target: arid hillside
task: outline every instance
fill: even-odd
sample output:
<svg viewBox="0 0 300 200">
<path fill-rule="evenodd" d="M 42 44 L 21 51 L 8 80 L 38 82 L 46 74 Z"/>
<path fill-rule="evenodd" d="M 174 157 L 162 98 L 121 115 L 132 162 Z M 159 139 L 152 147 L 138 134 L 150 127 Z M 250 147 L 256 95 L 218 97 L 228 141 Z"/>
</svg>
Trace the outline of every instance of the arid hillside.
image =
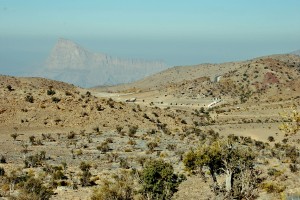
<svg viewBox="0 0 300 200">
<path fill-rule="evenodd" d="M 233 72 L 241 73 L 246 70 L 245 67 L 249 67 L 250 70 L 256 68 L 258 70 L 266 64 L 266 67 L 272 63 L 271 68 L 275 68 L 275 64 L 292 67 L 299 68 L 300 57 L 296 55 L 287 54 L 285 55 L 277 55 L 267 56 L 246 61 L 237 62 L 233 62 L 218 64 L 203 64 L 192 66 L 180 66 L 171 68 L 153 75 L 149 76 L 144 79 L 128 84 L 124 84 L 115 86 L 107 87 L 100 87 L 92 88 L 97 91 L 104 92 L 125 92 L 123 91 L 132 92 L 141 91 L 158 90 L 162 90 L 169 86 L 169 85 L 182 83 L 203 77 L 208 77 L 213 83 L 218 76 L 230 75 Z"/>
<path fill-rule="evenodd" d="M 87 90 L 65 83 L 39 78 L 20 78 L 0 75 L 0 197 L 18 199 L 89 199 L 96 200 L 119 199 L 198 199 L 276 199 L 299 197 L 299 189 L 300 158 L 299 147 L 300 135 L 299 130 L 300 84 L 299 80 L 300 57 L 291 55 L 276 55 L 243 62 L 173 68 L 129 85 Z M 117 93 L 110 91 L 123 91 Z"/>
</svg>

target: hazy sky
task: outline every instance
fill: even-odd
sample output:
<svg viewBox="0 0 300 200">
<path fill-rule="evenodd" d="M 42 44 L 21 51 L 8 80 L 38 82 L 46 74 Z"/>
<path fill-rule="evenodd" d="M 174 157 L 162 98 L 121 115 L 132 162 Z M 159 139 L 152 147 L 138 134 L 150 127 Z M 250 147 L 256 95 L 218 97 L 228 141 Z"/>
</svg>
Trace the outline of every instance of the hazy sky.
<svg viewBox="0 0 300 200">
<path fill-rule="evenodd" d="M 62 37 L 73 40 L 87 49 L 96 52 L 104 52 L 111 55 L 122 57 L 152 59 L 161 59 L 172 65 L 196 64 L 206 62 L 220 62 L 246 59 L 269 54 L 284 53 L 300 49 L 300 0 L 188 0 L 184 1 L 180 0 L 0 0 L 0 73 L 17 74 L 28 69 L 41 66 L 58 38 Z"/>
</svg>

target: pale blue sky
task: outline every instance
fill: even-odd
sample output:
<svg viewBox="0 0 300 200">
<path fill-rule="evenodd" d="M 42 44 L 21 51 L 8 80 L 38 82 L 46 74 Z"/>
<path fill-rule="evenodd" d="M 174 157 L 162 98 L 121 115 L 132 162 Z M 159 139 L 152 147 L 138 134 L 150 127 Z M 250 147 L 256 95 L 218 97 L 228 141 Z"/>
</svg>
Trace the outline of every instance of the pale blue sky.
<svg viewBox="0 0 300 200">
<path fill-rule="evenodd" d="M 241 60 L 263 55 L 289 52 L 300 48 L 300 0 L 292 0 L 188 0 L 184 1 L 180 0 L 0 0 L 0 73 L 8 73 L 15 74 L 28 68 L 41 66 L 47 55 L 58 38 L 63 37 L 73 40 L 91 51 L 102 52 L 117 56 L 150 59 L 162 59 L 171 65 L 196 64 L 206 62 L 221 62 L 235 60 Z"/>
</svg>

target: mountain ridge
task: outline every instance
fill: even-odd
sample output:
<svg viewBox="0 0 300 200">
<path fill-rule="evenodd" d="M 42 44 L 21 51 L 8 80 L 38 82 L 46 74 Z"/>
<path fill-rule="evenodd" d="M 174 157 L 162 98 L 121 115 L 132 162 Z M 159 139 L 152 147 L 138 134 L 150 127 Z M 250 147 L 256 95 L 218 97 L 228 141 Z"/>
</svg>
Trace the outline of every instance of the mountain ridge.
<svg viewBox="0 0 300 200">
<path fill-rule="evenodd" d="M 95 53 L 85 49 L 78 44 L 70 40 L 60 38 L 54 46 L 50 54 L 46 60 L 44 67 L 35 73 L 35 75 L 60 81 L 64 81 L 70 83 L 83 87 L 90 87 L 98 85 L 112 85 L 131 82 L 160 71 L 169 67 L 164 62 L 160 61 L 147 61 L 140 59 L 130 59 L 120 58 L 101 53 Z"/>
</svg>

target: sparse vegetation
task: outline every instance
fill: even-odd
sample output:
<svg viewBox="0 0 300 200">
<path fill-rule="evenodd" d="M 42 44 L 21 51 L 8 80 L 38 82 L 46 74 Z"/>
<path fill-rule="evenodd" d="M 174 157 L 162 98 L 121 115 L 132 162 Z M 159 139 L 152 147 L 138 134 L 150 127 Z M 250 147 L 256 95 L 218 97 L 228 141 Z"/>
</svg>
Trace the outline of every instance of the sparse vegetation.
<svg viewBox="0 0 300 200">
<path fill-rule="evenodd" d="M 113 98 L 97 97 L 102 94 L 93 91 L 94 96 L 89 91 L 59 82 L 33 78 L 29 81 L 25 78 L 20 79 L 0 76 L 1 98 L 0 118 L 2 138 L 0 157 L 0 197 L 11 199 L 49 199 L 55 190 L 55 199 L 63 199 L 78 195 L 78 198 L 85 199 L 91 194 L 91 199 L 190 199 L 254 199 L 258 198 L 275 199 L 291 197 L 290 192 L 300 184 L 298 177 L 300 164 L 298 113 L 299 107 L 298 82 L 300 73 L 293 70 L 300 66 L 300 60 L 286 61 L 285 55 L 276 58 L 270 57 L 246 61 L 242 64 L 210 65 L 212 71 L 224 72 L 231 68 L 230 72 L 226 72 L 218 82 L 198 76 L 199 70 L 196 65 L 188 74 L 197 75 L 197 79 L 190 78 L 178 83 L 173 68 L 166 72 L 174 72 L 172 81 L 166 76 L 169 85 L 165 88 L 164 82 L 156 88 L 142 89 L 138 87 L 124 91 L 124 95 L 117 96 L 113 93 L 109 94 Z M 126 99 L 137 95 L 138 101 L 125 103 Z M 176 173 L 183 173 L 190 177 L 186 179 Z M 283 134 L 278 131 L 278 126 L 281 122 Z M 216 105 L 208 106 L 214 101 L 219 101 Z M 180 68 L 178 74 L 183 76 Z"/>
</svg>

